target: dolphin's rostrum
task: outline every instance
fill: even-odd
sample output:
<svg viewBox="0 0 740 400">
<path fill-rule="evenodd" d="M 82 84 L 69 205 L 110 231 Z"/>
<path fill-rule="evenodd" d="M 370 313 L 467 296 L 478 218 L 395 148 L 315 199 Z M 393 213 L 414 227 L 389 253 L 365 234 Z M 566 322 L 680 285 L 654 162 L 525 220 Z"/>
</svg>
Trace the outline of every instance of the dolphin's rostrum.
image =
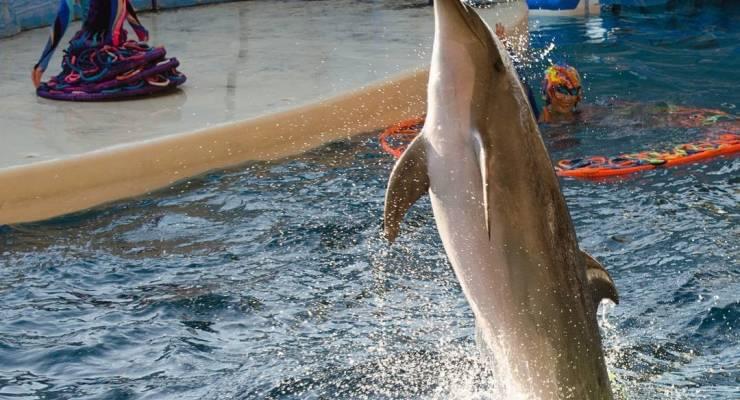
<svg viewBox="0 0 740 400">
<path fill-rule="evenodd" d="M 435 0 L 435 33 L 428 89 L 428 106 L 425 126 L 394 167 L 387 189 L 384 221 L 386 237 L 393 242 L 398 235 L 401 221 L 408 208 L 425 193 L 429 193 L 438 230 L 447 254 L 475 316 L 480 339 L 490 351 L 497 378 L 497 387 L 505 398 L 564 399 L 612 399 L 596 316 L 596 308 L 603 297 L 618 302 L 617 292 L 610 276 L 596 260 L 579 250 L 572 222 L 551 163 L 521 84 L 504 47 L 473 9 L 457 0 Z"/>
</svg>

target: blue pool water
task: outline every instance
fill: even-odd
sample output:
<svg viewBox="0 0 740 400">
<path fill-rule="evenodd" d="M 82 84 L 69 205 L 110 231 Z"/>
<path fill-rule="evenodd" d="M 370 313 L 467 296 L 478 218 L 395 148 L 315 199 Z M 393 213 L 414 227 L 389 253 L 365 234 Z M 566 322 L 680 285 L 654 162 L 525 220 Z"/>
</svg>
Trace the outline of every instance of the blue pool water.
<svg viewBox="0 0 740 400">
<path fill-rule="evenodd" d="M 277 163 L 258 163 L 207 175 L 142 198 L 43 223 L 0 228 L 0 399 L 326 399 L 486 399 L 492 377 L 477 361 L 472 316 L 443 252 L 426 199 L 409 214 L 399 243 L 389 248 L 380 237 L 384 187 L 393 161 L 380 150 L 373 134 L 335 144 Z M 617 397 L 632 399 L 740 399 L 740 158 L 648 172 L 615 182 L 561 181 L 582 247 L 604 263 L 616 281 L 623 302 L 601 316 L 605 349 Z M 740 10 L 709 7 L 701 10 L 681 9 L 667 14 L 629 14 L 587 19 L 532 19 L 534 55 L 554 42 L 555 48 L 543 58 L 564 59 L 578 67 L 585 79 L 586 103 L 607 107 L 616 100 L 630 104 L 671 103 L 737 112 L 740 58 Z M 542 133 L 554 159 L 657 148 L 703 137 L 709 129 L 647 123 L 643 115 L 618 114 L 594 124 L 545 127 Z M 535 61 L 534 70 L 541 70 L 546 61 Z"/>
</svg>

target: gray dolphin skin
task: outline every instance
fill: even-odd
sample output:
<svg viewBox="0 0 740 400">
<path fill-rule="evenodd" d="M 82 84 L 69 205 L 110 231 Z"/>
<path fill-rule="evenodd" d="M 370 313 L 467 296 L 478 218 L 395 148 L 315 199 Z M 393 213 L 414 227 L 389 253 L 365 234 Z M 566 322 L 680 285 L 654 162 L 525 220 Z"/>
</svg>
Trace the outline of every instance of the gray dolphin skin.
<svg viewBox="0 0 740 400">
<path fill-rule="evenodd" d="M 506 399 L 612 399 L 596 315 L 597 306 L 604 297 L 618 303 L 618 296 L 611 277 L 597 261 L 579 249 L 573 225 L 556 176 L 521 84 L 504 47 L 473 9 L 457 0 L 435 0 L 435 33 L 428 89 L 428 106 L 425 127 L 394 166 L 386 193 L 384 223 L 385 236 L 392 242 L 397 237 L 402 219 L 410 206 L 426 192 L 430 195 L 435 221 L 447 255 L 475 317 L 479 342 L 484 344 L 492 362 L 499 397 Z"/>
</svg>

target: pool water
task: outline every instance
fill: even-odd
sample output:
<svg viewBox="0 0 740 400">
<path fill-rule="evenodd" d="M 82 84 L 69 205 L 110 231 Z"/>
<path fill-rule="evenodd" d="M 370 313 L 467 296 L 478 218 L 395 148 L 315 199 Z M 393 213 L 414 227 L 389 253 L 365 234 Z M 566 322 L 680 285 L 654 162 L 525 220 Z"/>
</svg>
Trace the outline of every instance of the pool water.
<svg viewBox="0 0 740 400">
<path fill-rule="evenodd" d="M 390 247 L 380 237 L 384 187 L 394 160 L 380 149 L 374 134 L 327 146 L 277 163 L 255 163 L 197 178 L 149 196 L 42 223 L 0 228 L 0 399 L 325 399 L 487 399 L 496 378 L 477 360 L 472 315 L 442 250 L 427 198 L 408 214 L 400 240 Z M 740 397 L 740 159 L 721 158 L 711 162 L 651 171 L 613 182 L 561 181 L 582 247 L 604 263 L 615 279 L 622 303 L 600 315 L 607 359 L 617 397 L 633 399 L 736 399 Z M 542 71 L 548 60 L 565 60 L 578 67 L 585 80 L 585 103 L 608 108 L 615 100 L 637 104 L 666 103 L 737 112 L 740 57 L 740 11 L 734 7 L 680 8 L 668 14 L 627 14 L 586 19 L 539 18 L 531 20 L 533 71 Z M 619 113 L 598 123 L 543 127 L 543 136 L 555 159 L 663 148 L 711 134 L 711 127 L 650 126 Z"/>
</svg>

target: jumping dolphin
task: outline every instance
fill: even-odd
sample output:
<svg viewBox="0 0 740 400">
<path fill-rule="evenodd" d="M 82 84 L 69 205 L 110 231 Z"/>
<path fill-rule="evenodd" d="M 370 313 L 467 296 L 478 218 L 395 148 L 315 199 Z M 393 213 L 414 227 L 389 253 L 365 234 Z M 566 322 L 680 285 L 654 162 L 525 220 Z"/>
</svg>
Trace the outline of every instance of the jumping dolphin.
<svg viewBox="0 0 740 400">
<path fill-rule="evenodd" d="M 611 277 L 597 261 L 579 249 L 573 225 L 556 176 L 521 84 L 504 47 L 473 9 L 457 0 L 435 0 L 435 32 L 428 88 L 428 106 L 425 126 L 394 167 L 386 191 L 384 225 L 385 235 L 392 242 L 397 237 L 402 218 L 413 203 L 425 193 L 429 193 L 437 227 L 448 257 L 475 316 L 479 338 L 489 350 L 497 378 L 497 386 L 504 398 L 563 399 L 612 399 L 596 316 L 597 305 L 604 297 L 618 303 L 618 296 Z"/>
</svg>

